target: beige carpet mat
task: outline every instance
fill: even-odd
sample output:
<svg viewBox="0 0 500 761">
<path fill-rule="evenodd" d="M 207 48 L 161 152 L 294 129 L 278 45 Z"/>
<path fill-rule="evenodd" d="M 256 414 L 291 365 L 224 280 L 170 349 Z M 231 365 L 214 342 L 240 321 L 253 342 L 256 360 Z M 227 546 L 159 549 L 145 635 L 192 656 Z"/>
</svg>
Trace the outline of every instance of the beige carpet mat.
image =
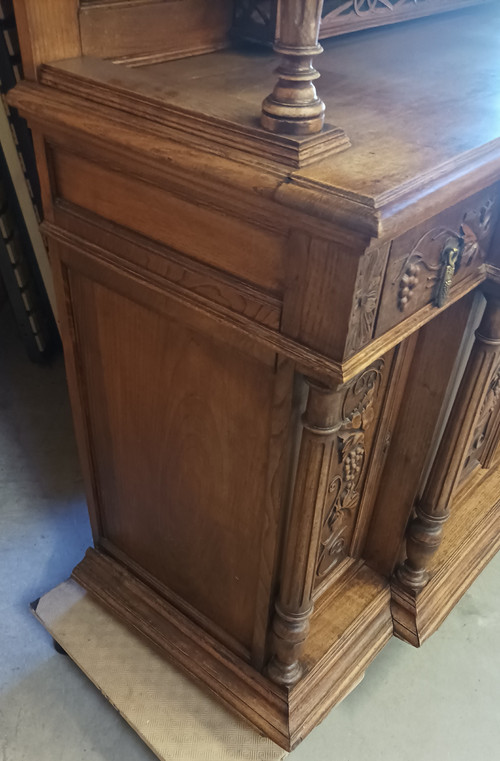
<svg viewBox="0 0 500 761">
<path fill-rule="evenodd" d="M 228 711 L 209 694 L 192 682 L 157 653 L 145 642 L 96 602 L 72 579 L 54 589 L 40 599 L 34 615 L 151 749 L 163 761 L 271 761 L 284 758 L 287 754 L 269 739 L 262 736 Z"/>
</svg>

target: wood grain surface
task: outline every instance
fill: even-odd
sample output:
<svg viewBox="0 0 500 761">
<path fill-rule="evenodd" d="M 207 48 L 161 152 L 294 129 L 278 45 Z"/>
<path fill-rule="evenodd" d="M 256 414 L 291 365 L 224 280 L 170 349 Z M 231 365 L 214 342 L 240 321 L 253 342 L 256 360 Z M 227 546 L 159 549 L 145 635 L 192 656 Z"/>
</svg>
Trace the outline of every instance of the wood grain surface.
<svg viewBox="0 0 500 761">
<path fill-rule="evenodd" d="M 234 48 L 176 61 L 167 58 L 224 43 L 228 5 L 197 2 L 51 2 L 52 27 L 33 0 L 15 0 L 27 77 L 8 97 L 33 127 L 46 216 L 42 228 L 50 247 L 73 412 L 95 544 L 73 573 L 78 582 L 165 655 L 286 749 L 292 748 L 354 687 L 393 632 L 417 646 L 435 630 L 498 546 L 498 441 L 500 434 L 499 301 L 500 63 L 498 4 L 334 40 L 317 60 L 320 97 L 312 95 L 319 3 L 282 3 L 277 49 L 284 57 L 268 114 L 278 125 L 260 125 L 261 102 L 276 84 L 276 57 L 268 51 Z M 304 92 L 303 111 L 285 135 L 287 92 Z M 471 353 L 469 345 L 481 291 L 489 304 Z M 326 128 L 302 130 L 321 117 L 326 103 Z M 176 36 L 166 23 L 169 13 L 178 26 Z"/>
</svg>

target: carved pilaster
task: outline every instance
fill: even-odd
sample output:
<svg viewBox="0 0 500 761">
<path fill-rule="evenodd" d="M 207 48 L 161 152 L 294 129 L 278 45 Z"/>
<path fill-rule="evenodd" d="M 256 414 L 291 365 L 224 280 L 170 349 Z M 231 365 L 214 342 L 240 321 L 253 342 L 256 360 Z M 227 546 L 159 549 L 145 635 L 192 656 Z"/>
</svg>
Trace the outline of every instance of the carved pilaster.
<svg viewBox="0 0 500 761">
<path fill-rule="evenodd" d="M 348 553 L 371 453 L 370 433 L 376 425 L 385 365 L 384 359 L 379 359 L 348 383 L 342 391 L 341 419 L 335 440 L 328 475 L 328 485 L 316 572 L 316 588 L 324 582 L 334 569 Z"/>
<path fill-rule="evenodd" d="M 279 0 L 277 12 L 275 49 L 282 57 L 282 62 L 277 71 L 279 78 L 272 94 L 267 97 L 263 103 L 261 122 L 263 127 L 269 131 L 283 134 L 302 135 L 316 134 L 322 130 L 324 122 L 325 105 L 316 92 L 314 81 L 320 76 L 312 64 L 313 58 L 322 52 L 322 48 L 318 43 L 318 36 L 323 4 L 323 0 Z"/>
<path fill-rule="evenodd" d="M 288 531 L 285 544 L 280 590 L 273 623 L 273 656 L 268 667 L 268 674 L 272 680 L 279 684 L 291 686 L 300 679 L 303 669 L 300 659 L 304 642 L 309 630 L 309 622 L 313 607 L 312 594 L 315 578 L 317 551 L 322 525 L 323 508 L 328 486 L 328 466 L 338 425 L 342 396 L 339 391 L 321 387 L 308 380 L 310 388 L 307 405 L 302 421 L 303 429 Z"/>
<path fill-rule="evenodd" d="M 497 448 L 500 435 L 500 364 L 492 377 L 484 400 L 464 464 L 462 479 L 466 478 L 475 467 L 480 466 L 484 468 L 490 467 Z"/>
<path fill-rule="evenodd" d="M 277 683 L 289 686 L 299 680 L 303 672 L 301 658 L 313 608 L 313 596 L 342 559 L 347 556 L 371 448 L 371 439 L 384 382 L 385 359 L 381 358 L 345 384 L 332 390 L 309 381 L 308 403 L 302 419 L 302 435 L 290 515 L 288 535 L 286 536 L 279 597 L 276 603 L 273 625 L 273 656 L 268 668 L 268 674 Z"/>
<path fill-rule="evenodd" d="M 429 580 L 429 563 L 440 544 L 444 524 L 448 517 L 450 504 L 468 452 L 490 388 L 498 369 L 500 354 L 500 300 L 487 294 L 487 303 L 484 315 L 476 334 L 476 339 L 446 427 L 421 499 L 416 509 L 416 516 L 409 527 L 406 546 L 407 558 L 396 574 L 397 582 L 412 595 L 420 592 Z"/>
</svg>

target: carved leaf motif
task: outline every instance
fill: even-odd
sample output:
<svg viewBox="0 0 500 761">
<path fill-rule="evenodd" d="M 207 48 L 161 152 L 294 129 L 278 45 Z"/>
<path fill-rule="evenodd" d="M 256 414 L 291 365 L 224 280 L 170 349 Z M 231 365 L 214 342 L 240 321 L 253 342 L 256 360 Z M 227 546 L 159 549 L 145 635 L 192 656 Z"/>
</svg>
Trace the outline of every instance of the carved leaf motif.
<svg viewBox="0 0 500 761">
<path fill-rule="evenodd" d="M 495 197 L 489 197 L 481 205 L 466 212 L 463 219 L 462 228 L 466 227 L 470 230 L 476 239 L 481 240 L 487 235 L 490 229 L 495 209 Z"/>
<path fill-rule="evenodd" d="M 493 375 L 484 401 L 482 406 L 481 415 L 483 414 L 486 409 L 493 409 L 496 405 L 500 397 L 500 365 L 496 370 Z"/>
<path fill-rule="evenodd" d="M 461 233 L 463 237 L 463 249 L 461 259 L 461 263 L 465 266 L 470 266 L 479 248 L 479 244 L 476 236 L 473 230 L 465 223 L 463 223 L 461 229 Z"/>
<path fill-rule="evenodd" d="M 386 260 L 387 250 L 382 248 L 365 253 L 360 261 L 349 325 L 349 332 L 346 344 L 346 356 L 350 357 L 357 351 L 369 342 L 372 336 L 381 290 L 383 272 Z"/>
<path fill-rule="evenodd" d="M 339 459 L 341 467 L 341 472 L 333 477 L 329 485 L 330 507 L 324 521 L 322 537 L 322 544 L 317 567 L 317 576 L 321 578 L 328 573 L 342 556 L 345 543 L 344 535 L 347 529 L 346 523 L 342 520 L 343 516 L 349 514 L 355 507 L 359 498 L 357 489 L 363 470 L 365 458 L 364 433 L 339 435 L 338 444 Z"/>
<path fill-rule="evenodd" d="M 317 576 L 321 579 L 325 577 L 345 555 L 346 541 L 344 535 L 347 527 L 341 524 L 336 532 L 332 530 L 330 534 L 322 544 L 317 569 Z"/>
<path fill-rule="evenodd" d="M 382 372 L 385 364 L 383 359 L 379 359 L 355 378 L 346 391 L 342 407 L 342 414 L 344 421 L 344 427 L 355 428 L 362 428 L 366 430 L 370 423 L 373 415 L 373 411 L 372 407 L 378 392 L 382 377 Z"/>
</svg>

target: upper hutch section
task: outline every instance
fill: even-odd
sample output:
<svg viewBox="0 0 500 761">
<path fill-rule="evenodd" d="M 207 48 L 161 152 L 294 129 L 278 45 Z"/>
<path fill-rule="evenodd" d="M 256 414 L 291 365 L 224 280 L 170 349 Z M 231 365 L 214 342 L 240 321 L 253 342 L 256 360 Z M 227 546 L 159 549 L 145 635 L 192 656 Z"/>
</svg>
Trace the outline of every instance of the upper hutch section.
<svg viewBox="0 0 500 761">
<path fill-rule="evenodd" d="M 27 82 L 17 87 L 9 100 L 36 121 L 51 100 L 50 122 L 75 119 L 80 130 L 99 116 L 99 124 L 108 123 L 115 142 L 129 124 L 130 139 L 139 142 L 142 134 L 204 149 L 208 160 L 237 161 L 264 170 L 255 187 L 269 182 L 280 201 L 293 208 L 314 210 L 314 215 L 349 226 L 352 219 L 366 219 L 366 235 L 389 234 L 389 221 L 415 198 L 444 192 L 452 179 L 456 189 L 472 168 L 480 185 L 493 162 L 500 162 L 499 107 L 500 49 L 498 45 L 499 4 L 482 0 L 411 0 L 420 15 L 470 4 L 483 6 L 400 25 L 328 40 L 324 54 L 318 41 L 334 5 L 320 0 L 284 0 L 264 3 L 239 0 L 14 0 Z M 241 45 L 235 37 L 235 18 L 243 24 L 242 8 L 254 19 L 272 19 L 277 54 Z M 355 14 L 366 27 L 370 11 L 374 24 L 380 24 L 380 0 L 346 0 L 344 17 Z M 383 0 L 397 13 L 406 13 L 407 2 Z M 462 193 L 473 194 L 479 186 L 471 181 Z M 181 161 L 178 147 L 169 154 L 170 161 Z M 243 168 L 231 169 L 237 184 Z M 424 213 L 436 211 L 432 202 Z"/>
<path fill-rule="evenodd" d="M 37 79 L 38 65 L 65 59 L 86 56 L 136 66 L 146 65 L 215 51 L 244 39 L 271 43 L 274 39 L 274 49 L 281 57 L 276 85 L 262 104 L 260 123 L 266 132 L 303 138 L 320 135 L 321 153 L 336 153 L 349 147 L 350 141 L 343 129 L 325 125 L 325 104 L 317 92 L 315 84 L 320 75 L 315 66 L 316 57 L 322 52 L 319 38 L 474 4 L 483 3 L 488 0 L 339 0 L 44 0 L 14 0 L 26 78 Z M 296 146 L 297 164 L 301 163 L 302 147 Z"/>
<path fill-rule="evenodd" d="M 319 35 L 320 39 L 368 28 L 400 22 L 482 2 L 486 2 L 490 0 L 324 0 L 322 9 Z M 276 32 L 278 0 L 235 0 L 235 8 L 233 32 L 249 40 L 268 43 L 273 42 Z"/>
<path fill-rule="evenodd" d="M 34 67 L 39 63 L 82 55 L 104 58 L 133 65 L 140 65 L 210 52 L 234 44 L 240 38 L 271 44 L 280 33 L 279 26 L 287 16 L 296 27 L 298 17 L 303 25 L 315 25 L 318 13 L 319 37 L 324 38 L 369 27 L 383 25 L 488 1 L 484 0 L 334 0 L 293 2 L 282 2 L 283 10 L 279 12 L 280 0 L 43 0 L 15 0 L 27 78 L 34 78 Z M 308 8 L 307 14 L 301 13 L 300 5 Z"/>
<path fill-rule="evenodd" d="M 266 133 L 277 136 L 278 150 L 282 150 L 279 139 L 285 137 L 284 149 L 292 158 L 292 164 L 300 166 L 310 162 L 312 157 L 331 155 L 350 147 L 351 142 L 345 129 L 325 122 L 326 106 L 315 85 L 320 74 L 314 61 L 323 51 L 318 38 L 369 26 L 374 26 L 449 9 L 484 2 L 488 0 L 334 0 L 167 0 L 44 0 L 15 0 L 15 6 L 26 79 L 37 80 L 39 64 L 80 57 L 90 57 L 135 66 L 144 66 L 215 51 L 244 39 L 274 42 L 274 50 L 281 56 L 274 87 L 261 104 L 260 127 Z M 257 146 L 262 142 L 255 132 Z"/>
<path fill-rule="evenodd" d="M 233 13 L 232 0 L 51 0 L 43 2 L 39 0 L 18 0 L 14 3 L 19 28 L 25 72 L 27 78 L 34 78 L 37 64 L 83 55 L 109 59 L 133 65 L 139 65 L 210 52 L 227 46 Z"/>
</svg>

